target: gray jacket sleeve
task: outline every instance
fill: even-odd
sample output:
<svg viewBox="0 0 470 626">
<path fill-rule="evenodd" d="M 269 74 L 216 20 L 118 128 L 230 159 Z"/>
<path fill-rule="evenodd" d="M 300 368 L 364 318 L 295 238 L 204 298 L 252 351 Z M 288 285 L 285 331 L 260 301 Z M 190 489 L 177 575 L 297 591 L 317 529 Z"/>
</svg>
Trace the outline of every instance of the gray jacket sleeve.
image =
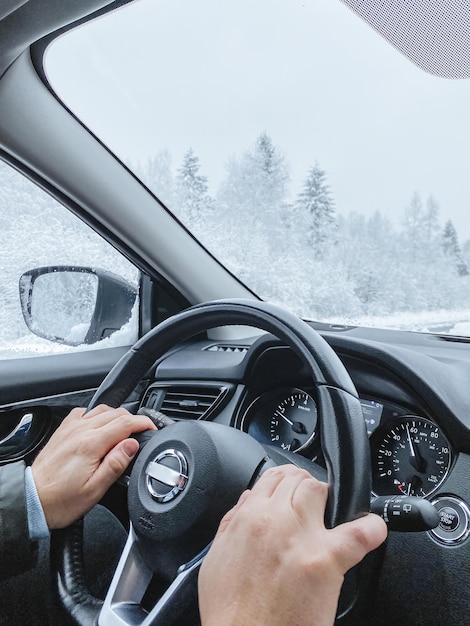
<svg viewBox="0 0 470 626">
<path fill-rule="evenodd" d="M 36 541 L 30 539 L 28 527 L 24 476 L 25 468 L 24 462 L 20 461 L 0 467 L 0 580 L 19 574 L 35 566 L 37 561 L 38 546 Z"/>
</svg>

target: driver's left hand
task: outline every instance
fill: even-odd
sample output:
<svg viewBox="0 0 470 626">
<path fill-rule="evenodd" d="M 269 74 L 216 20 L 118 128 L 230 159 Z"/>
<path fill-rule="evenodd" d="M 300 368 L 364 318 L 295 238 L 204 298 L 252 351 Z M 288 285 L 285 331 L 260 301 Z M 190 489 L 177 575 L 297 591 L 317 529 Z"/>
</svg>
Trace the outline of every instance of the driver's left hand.
<svg viewBox="0 0 470 626">
<path fill-rule="evenodd" d="M 32 471 L 37 490 L 49 529 L 63 528 L 69 525 L 88 511 L 97 503 L 109 488 L 124 471 L 137 452 L 139 445 L 137 441 L 128 437 L 133 433 L 156 428 L 146 416 L 134 416 L 123 408 L 111 408 L 105 405 L 99 405 L 88 413 L 85 408 L 74 408 L 63 421 L 33 463 Z"/>
</svg>

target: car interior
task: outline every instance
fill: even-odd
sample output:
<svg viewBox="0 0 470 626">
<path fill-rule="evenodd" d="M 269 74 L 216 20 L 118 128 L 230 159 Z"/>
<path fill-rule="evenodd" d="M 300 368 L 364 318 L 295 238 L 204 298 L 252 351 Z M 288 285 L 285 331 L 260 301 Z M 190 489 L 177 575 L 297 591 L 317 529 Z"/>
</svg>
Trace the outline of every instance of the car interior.
<svg viewBox="0 0 470 626">
<path fill-rule="evenodd" d="M 84 100 L 77 110 L 60 92 L 53 68 L 61 59 L 68 74 L 67 37 L 84 32 L 83 55 L 87 55 L 86 27 L 107 29 L 107 18 L 123 19 L 147 0 L 3 0 L 0 10 L 0 191 L 2 332 L 0 336 L 0 465 L 22 460 L 29 465 L 73 406 L 93 407 L 103 403 L 145 413 L 160 426 L 156 434 L 137 435 L 142 451 L 96 509 L 71 527 L 51 534 L 50 553 L 43 555 L 36 569 L 0 583 L 0 624 L 98 624 L 102 625 L 199 624 L 196 575 L 223 515 L 269 466 L 293 463 L 330 485 L 325 521 L 330 528 L 372 510 L 384 518 L 390 530 L 386 542 L 346 575 L 335 624 L 349 626 L 467 624 L 470 599 L 470 339 L 465 333 L 385 327 L 314 317 L 289 308 L 304 287 L 288 289 L 285 303 L 264 296 L 263 288 L 249 282 L 246 257 L 263 266 L 258 237 L 237 240 L 240 255 L 231 266 L 201 240 L 200 231 L 218 232 L 210 220 L 194 218 L 177 198 L 167 199 L 113 145 L 113 137 L 87 121 L 86 110 L 103 107 L 103 120 L 114 117 L 113 105 L 100 103 L 92 78 L 72 79 L 70 89 Z M 463 81 L 470 76 L 469 4 L 416 1 L 405 3 L 341 0 L 336 3 L 404 62 L 444 81 Z M 215 3 L 201 1 L 178 7 L 182 36 L 199 30 L 198 11 L 218 12 Z M 123 92 L 128 78 L 122 65 L 122 103 L 132 119 L 120 117 L 116 143 L 134 129 L 136 94 Z M 199 107 L 179 77 L 174 93 L 161 87 L 160 99 L 176 110 L 182 97 L 190 109 Z M 294 246 L 287 254 L 276 239 L 277 267 L 305 262 Z M 349 297 L 332 272 L 327 278 L 339 303 Z M 457 293 L 467 298 L 467 276 L 461 267 Z M 219 20 L 220 38 L 234 38 L 228 21 Z M 177 115 L 178 141 L 185 141 L 186 118 Z M 226 248 L 235 228 L 229 221 L 219 245 Z M 121 38 L 120 53 L 132 58 L 134 48 Z M 167 470 L 185 480 L 183 488 L 165 478 Z M 444 281 L 435 275 L 436 291 L 445 291 Z M 270 14 L 264 11 L 261 23 L 269 26 Z M 255 228 L 266 229 L 262 214 Z"/>
</svg>

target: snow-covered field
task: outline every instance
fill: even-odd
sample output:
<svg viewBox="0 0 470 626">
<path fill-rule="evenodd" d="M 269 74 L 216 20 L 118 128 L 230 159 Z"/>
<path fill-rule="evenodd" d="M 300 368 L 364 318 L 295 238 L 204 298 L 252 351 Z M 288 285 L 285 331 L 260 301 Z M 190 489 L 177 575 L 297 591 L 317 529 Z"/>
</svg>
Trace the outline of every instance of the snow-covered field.
<svg viewBox="0 0 470 626">
<path fill-rule="evenodd" d="M 353 325 L 376 328 L 384 328 L 396 330 L 407 330 L 409 331 L 451 335 L 470 336 L 470 309 L 456 311 L 452 310 L 422 311 L 424 312 L 393 313 L 386 316 L 362 316 L 350 319 L 335 319 L 330 321 L 349 325 Z"/>
</svg>

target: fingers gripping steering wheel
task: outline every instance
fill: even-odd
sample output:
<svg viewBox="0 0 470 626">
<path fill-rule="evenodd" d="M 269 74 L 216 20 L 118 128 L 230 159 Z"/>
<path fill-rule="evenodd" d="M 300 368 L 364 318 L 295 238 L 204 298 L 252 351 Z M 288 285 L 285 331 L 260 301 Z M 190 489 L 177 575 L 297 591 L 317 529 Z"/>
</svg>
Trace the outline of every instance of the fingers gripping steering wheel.
<svg viewBox="0 0 470 626">
<path fill-rule="evenodd" d="M 234 505 L 242 491 L 249 488 L 270 461 L 264 448 L 247 434 L 229 427 L 209 422 L 188 422 L 180 421 L 156 432 L 140 452 L 132 471 L 128 495 L 131 530 L 104 605 L 89 594 L 84 583 L 81 556 L 83 536 L 80 522 L 62 531 L 53 538 L 53 561 L 56 566 L 59 595 L 63 606 L 76 623 L 84 626 L 94 622 L 104 626 L 171 624 L 189 596 L 195 597 L 198 567 L 224 513 Z M 331 527 L 360 516 L 369 511 L 370 491 L 370 467 L 368 442 L 362 411 L 355 388 L 341 361 L 322 337 L 307 324 L 291 313 L 275 305 L 251 300 L 212 301 L 192 307 L 163 322 L 138 341 L 121 359 L 107 376 L 93 397 L 89 409 L 101 403 L 116 407 L 123 403 L 154 362 L 182 341 L 211 328 L 232 325 L 252 326 L 273 334 L 294 351 L 306 365 L 317 391 L 318 414 L 322 451 L 327 464 L 329 492 L 325 522 Z M 153 608 L 142 609 L 141 601 L 154 573 L 169 581 L 169 587 Z"/>
</svg>

